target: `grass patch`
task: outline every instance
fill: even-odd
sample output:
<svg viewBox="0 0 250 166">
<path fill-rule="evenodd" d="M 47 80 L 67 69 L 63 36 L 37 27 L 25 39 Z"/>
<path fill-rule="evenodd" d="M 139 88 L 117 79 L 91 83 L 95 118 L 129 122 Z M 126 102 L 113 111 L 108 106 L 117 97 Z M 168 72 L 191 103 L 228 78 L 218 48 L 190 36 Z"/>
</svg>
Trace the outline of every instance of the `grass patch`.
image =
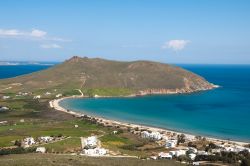
<svg viewBox="0 0 250 166">
<path fill-rule="evenodd" d="M 78 137 L 74 137 L 76 138 L 67 138 L 64 140 L 63 140 L 57 142 L 44 145 L 42 145 L 46 148 L 47 152 L 54 153 L 63 153 L 74 152 L 75 150 L 80 151 L 81 149 L 81 145 L 80 138 Z"/>
</svg>

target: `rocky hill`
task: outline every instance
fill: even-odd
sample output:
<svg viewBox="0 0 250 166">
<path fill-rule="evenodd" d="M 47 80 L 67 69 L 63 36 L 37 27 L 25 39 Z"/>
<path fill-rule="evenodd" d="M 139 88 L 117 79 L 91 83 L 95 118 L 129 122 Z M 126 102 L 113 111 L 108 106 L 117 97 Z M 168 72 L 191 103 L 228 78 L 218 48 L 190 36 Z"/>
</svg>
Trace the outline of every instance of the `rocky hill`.
<svg viewBox="0 0 250 166">
<path fill-rule="evenodd" d="M 144 94 L 167 93 L 184 93 L 210 89 L 211 89 L 215 86 L 208 82 L 203 78 L 193 73 L 178 67 L 161 63 L 146 61 L 123 62 L 107 60 L 98 58 L 82 58 L 75 56 L 63 63 L 42 71 L 37 72 L 26 75 L 4 80 L 0 80 L 0 89 L 8 88 L 17 91 L 37 91 L 45 89 L 47 90 L 58 89 L 84 89 L 107 88 L 119 88 L 130 89 L 137 93 Z"/>
</svg>

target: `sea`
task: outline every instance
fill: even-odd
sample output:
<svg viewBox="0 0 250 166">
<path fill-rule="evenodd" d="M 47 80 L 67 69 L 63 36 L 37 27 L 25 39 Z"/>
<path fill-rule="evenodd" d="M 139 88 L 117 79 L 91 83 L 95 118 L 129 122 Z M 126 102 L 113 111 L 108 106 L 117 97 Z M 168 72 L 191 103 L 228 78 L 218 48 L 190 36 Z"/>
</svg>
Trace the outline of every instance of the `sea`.
<svg viewBox="0 0 250 166">
<path fill-rule="evenodd" d="M 34 72 L 46 69 L 54 65 L 55 65 L 55 63 L 51 64 L 44 64 L 42 63 L 38 65 L 30 64 L 24 64 L 26 63 L 19 65 L 14 65 L 11 63 L 13 65 L 0 65 L 0 79 L 9 78 L 18 76 L 31 73 Z"/>
<path fill-rule="evenodd" d="M 210 82 L 220 86 L 219 88 L 211 90 L 188 94 L 162 95 L 153 95 L 138 97 L 124 98 L 120 97 L 110 98 L 66 99 L 60 102 L 60 105 L 68 109 L 92 115 L 120 121 L 162 128 L 192 134 L 231 140 L 250 142 L 250 65 L 177 65 L 202 76 Z M 0 66 L 0 78 L 11 77 L 48 68 L 50 66 L 32 66 Z"/>
</svg>

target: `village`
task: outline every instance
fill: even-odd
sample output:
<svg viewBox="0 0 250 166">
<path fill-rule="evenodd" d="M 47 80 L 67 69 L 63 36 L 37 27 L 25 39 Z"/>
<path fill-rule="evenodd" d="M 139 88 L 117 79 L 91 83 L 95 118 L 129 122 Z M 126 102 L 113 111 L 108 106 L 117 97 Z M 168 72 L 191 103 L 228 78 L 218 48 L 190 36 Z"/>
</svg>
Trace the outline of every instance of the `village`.
<svg viewBox="0 0 250 166">
<path fill-rule="evenodd" d="M 37 138 L 29 137 L 25 137 L 22 141 L 16 140 L 14 145 L 19 146 L 25 148 L 36 147 L 36 151 L 34 152 L 41 153 L 46 153 L 46 148 L 41 145 L 43 145 L 67 139 L 69 137 L 61 136 L 56 136 L 58 137 L 50 136 L 42 136 Z M 107 155 L 109 151 L 101 147 L 100 141 L 97 138 L 96 136 L 92 136 L 85 138 L 81 137 L 82 150 L 80 153 L 80 155 L 94 156 L 100 156 Z"/>
<path fill-rule="evenodd" d="M 126 131 L 142 139 L 148 140 L 157 144 L 158 146 L 163 148 L 164 150 L 154 152 L 145 159 L 152 160 L 160 160 L 164 159 L 169 160 L 177 160 L 181 159 L 181 163 L 191 163 L 198 166 L 203 159 L 208 159 L 209 157 L 218 155 L 222 153 L 228 153 L 232 152 L 237 154 L 241 153 L 246 152 L 250 153 L 250 148 L 248 144 L 243 144 L 239 142 L 235 142 L 226 140 L 214 139 L 197 136 L 156 128 L 125 123 L 121 123 L 121 122 L 94 117 L 82 114 L 77 114 L 72 111 L 67 110 L 66 112 L 71 114 L 79 119 L 88 121 L 92 123 L 101 125 L 108 128 L 111 128 L 112 130 L 111 134 L 119 134 L 118 130 Z M 97 157 L 114 156 L 118 156 L 117 154 L 112 152 L 112 150 L 102 147 L 102 143 L 99 138 L 100 136 L 92 134 L 91 136 L 87 137 L 79 137 L 79 141 L 81 142 L 81 150 L 73 153 L 75 155 L 93 156 Z M 69 138 L 69 136 L 57 135 L 59 136 L 44 136 L 36 137 L 29 136 L 25 137 L 21 140 L 13 140 L 14 146 L 21 147 L 27 149 L 32 147 L 36 148 L 35 152 L 40 153 L 49 153 L 44 145 L 64 140 Z M 34 100 L 40 99 L 42 95 L 33 95 L 28 92 L 20 92 L 14 97 L 30 96 Z M 54 93 L 49 92 L 45 92 L 43 96 L 52 96 L 59 98 L 63 96 L 61 93 L 56 94 L 54 89 Z M 0 106 L 0 111 L 9 111 L 10 109 L 5 106 Z M 2 96 L 2 99 L 7 100 L 11 98 L 10 96 Z M 53 103 L 54 102 L 49 102 L 50 106 L 58 110 Z M 8 123 L 8 121 L 1 121 L 0 125 L 4 125 Z M 24 119 L 21 119 L 20 122 L 24 124 Z M 74 128 L 78 128 L 78 125 L 74 125 Z M 133 157 L 140 157 L 138 156 L 130 156 Z"/>
<path fill-rule="evenodd" d="M 205 137 L 194 136 L 186 134 L 180 134 L 168 132 L 165 133 L 161 131 L 151 131 L 144 129 L 138 129 L 138 127 L 130 128 L 129 132 L 138 136 L 142 138 L 156 143 L 160 146 L 164 147 L 165 150 L 150 156 L 146 159 L 151 160 L 165 159 L 168 160 L 176 159 L 182 157 L 190 162 L 194 165 L 199 165 L 200 163 L 197 157 L 214 156 L 220 153 L 226 152 L 227 153 L 231 152 L 236 153 L 241 153 L 245 151 L 250 152 L 250 148 L 248 147 L 237 145 L 230 142 L 211 141 L 207 141 Z M 79 155 L 100 157 L 111 156 L 115 156 L 112 151 L 108 149 L 102 148 L 102 142 L 98 138 L 101 136 L 94 135 L 87 137 L 80 137 L 81 145 L 81 152 L 75 152 L 74 155 Z M 65 136 L 42 136 L 36 138 L 30 137 L 26 137 L 20 141 L 16 140 L 14 144 L 25 148 L 36 147 L 36 153 L 47 153 L 46 149 L 43 145 L 63 140 L 69 138 Z M 200 147 L 197 147 L 196 142 L 207 142 L 205 150 Z M 118 130 L 113 130 L 111 134 L 118 134 Z M 124 126 L 119 126 L 119 130 L 125 129 Z M 92 118 L 88 117 L 91 122 L 95 120 Z M 183 160 L 182 163 L 187 163 L 187 161 Z M 104 125 L 108 125 L 102 121 Z M 79 126 L 75 125 L 74 127 L 76 128 Z M 84 118 L 86 119 L 86 115 Z"/>
</svg>

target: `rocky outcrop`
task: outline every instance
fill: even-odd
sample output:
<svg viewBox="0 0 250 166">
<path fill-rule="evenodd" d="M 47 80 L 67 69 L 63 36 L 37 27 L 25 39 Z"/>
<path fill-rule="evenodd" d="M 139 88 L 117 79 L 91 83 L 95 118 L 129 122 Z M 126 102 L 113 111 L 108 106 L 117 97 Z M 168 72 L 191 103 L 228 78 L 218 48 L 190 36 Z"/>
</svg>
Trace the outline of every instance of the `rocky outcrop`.
<svg viewBox="0 0 250 166">
<path fill-rule="evenodd" d="M 195 83 L 185 78 L 182 79 L 184 79 L 185 87 L 182 88 L 168 89 L 161 88 L 157 89 L 150 89 L 140 90 L 136 95 L 140 96 L 141 95 L 158 94 L 178 94 L 189 93 L 201 91 L 209 90 L 220 87 L 218 86 L 203 80 L 199 80 L 196 82 Z"/>
</svg>

